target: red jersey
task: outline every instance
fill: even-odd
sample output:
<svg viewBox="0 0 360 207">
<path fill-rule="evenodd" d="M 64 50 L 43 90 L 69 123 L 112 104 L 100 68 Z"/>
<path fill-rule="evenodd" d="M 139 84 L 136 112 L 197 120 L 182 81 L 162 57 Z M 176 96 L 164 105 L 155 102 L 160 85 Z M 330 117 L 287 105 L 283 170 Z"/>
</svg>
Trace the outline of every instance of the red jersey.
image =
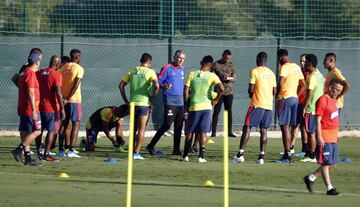
<svg viewBox="0 0 360 207">
<path fill-rule="evenodd" d="M 58 105 L 56 91 L 56 86 L 61 87 L 62 81 L 62 79 L 60 73 L 51 68 L 45 68 L 47 69 L 42 69 L 37 72 L 36 73 L 40 86 L 40 110 L 41 112 L 45 112 L 54 113 L 54 112 L 58 111 Z"/>
<path fill-rule="evenodd" d="M 337 143 L 339 127 L 339 115 L 337 107 L 337 100 L 335 99 L 330 98 L 330 96 L 326 94 L 325 94 L 319 98 L 317 102 L 316 111 L 316 116 L 322 116 L 321 123 L 322 136 L 325 143 Z"/>
<path fill-rule="evenodd" d="M 34 88 L 35 102 L 35 106 L 36 112 L 39 112 L 40 93 L 39 88 L 39 83 L 38 81 L 35 72 L 30 68 L 28 67 L 19 74 L 18 85 L 19 90 L 18 103 L 18 115 L 27 116 L 32 116 L 33 111 L 31 107 L 29 94 L 28 93 L 29 88 Z"/>
<path fill-rule="evenodd" d="M 303 104 L 304 106 L 306 99 L 306 88 L 303 92 L 303 93 L 300 94 L 298 98 L 298 102 L 299 104 Z M 304 78 L 306 81 L 308 74 L 308 72 L 303 72 Z"/>
</svg>

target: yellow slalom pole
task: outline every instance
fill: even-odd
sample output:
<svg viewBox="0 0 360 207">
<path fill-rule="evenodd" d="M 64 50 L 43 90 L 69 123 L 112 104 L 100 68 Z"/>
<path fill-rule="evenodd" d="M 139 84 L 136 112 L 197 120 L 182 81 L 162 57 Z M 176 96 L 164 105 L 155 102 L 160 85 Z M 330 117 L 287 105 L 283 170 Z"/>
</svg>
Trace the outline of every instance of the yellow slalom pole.
<svg viewBox="0 0 360 207">
<path fill-rule="evenodd" d="M 228 111 L 226 110 L 224 110 L 224 117 L 223 115 L 224 122 L 223 120 L 224 126 L 223 134 L 224 136 L 224 175 L 224 207 L 228 207 L 229 205 L 229 175 L 228 173 L 229 169 L 228 165 L 229 161 L 228 156 L 229 152 L 228 154 Z"/>
<path fill-rule="evenodd" d="M 131 207 L 132 185 L 132 177 L 133 169 L 132 171 L 133 165 L 133 155 L 134 135 L 134 125 L 135 107 L 134 102 L 130 102 L 130 126 L 129 135 L 128 154 L 128 163 L 127 182 L 127 192 L 126 203 L 126 207 Z"/>
</svg>

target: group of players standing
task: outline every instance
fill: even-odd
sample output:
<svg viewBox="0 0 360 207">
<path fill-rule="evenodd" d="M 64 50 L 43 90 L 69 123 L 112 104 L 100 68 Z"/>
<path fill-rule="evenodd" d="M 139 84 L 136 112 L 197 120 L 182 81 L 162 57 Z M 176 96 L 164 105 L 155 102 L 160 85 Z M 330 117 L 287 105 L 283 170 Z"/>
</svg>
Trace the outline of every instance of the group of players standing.
<svg viewBox="0 0 360 207">
<path fill-rule="evenodd" d="M 277 101 L 277 115 L 282 134 L 284 153 L 282 158 L 276 162 L 285 164 L 291 162 L 297 131 L 301 130 L 304 157 L 301 162 L 316 162 L 316 147 L 320 153 L 317 157 L 321 167 L 304 179 L 309 191 L 312 191 L 312 185 L 318 175 L 324 175 L 329 195 L 338 193 L 330 184 L 329 171 L 337 162 L 338 157 L 337 145 L 339 122 L 339 112 L 343 106 L 343 96 L 351 87 L 335 66 L 337 56 L 333 53 L 325 54 L 324 65 L 329 72 L 325 79 L 317 68 L 318 60 L 314 54 L 304 54 L 300 56 L 300 67 L 289 60 L 287 49 L 279 49 L 277 55 L 280 64 L 278 82 L 274 73 L 266 66 L 267 54 L 261 51 L 256 58 L 257 67 L 250 71 L 248 92 L 251 99 L 244 125 L 238 153 L 234 158 L 234 162 L 244 162 L 244 151 L 252 127 L 260 128 L 260 152 L 256 163 L 263 164 L 267 140 L 267 129 L 271 127 L 273 104 L 273 96 Z M 144 159 L 140 152 L 152 104 L 161 87 L 163 92 L 164 112 L 164 122 L 145 149 L 153 156 L 155 145 L 174 122 L 174 142 L 172 155 L 181 155 L 181 160 L 189 161 L 188 153 L 192 150 L 192 141 L 194 133 L 199 143 L 199 164 L 208 162 L 204 156 L 208 132 L 215 136 L 212 111 L 221 98 L 225 90 L 224 85 L 235 83 L 236 71 L 230 61 L 231 51 L 225 50 L 222 55 L 222 59 L 215 62 L 211 56 L 204 56 L 200 64 L 200 69 L 192 71 L 185 78 L 185 70 L 183 66 L 186 56 L 184 50 L 177 50 L 171 63 L 163 67 L 158 76 L 151 68 L 152 56 L 146 52 L 142 55 L 139 66 L 130 69 L 122 79 L 119 85 L 120 94 L 125 104 L 119 107 L 112 106 L 100 108 L 90 118 L 87 124 L 87 137 L 83 144 L 87 151 L 94 151 L 98 131 L 103 131 L 119 151 L 124 151 L 120 146 L 126 142 L 122 137 L 122 117 L 129 115 L 129 102 L 135 102 L 135 135 L 134 159 Z M 40 49 L 34 48 L 30 53 L 27 64 L 12 79 L 19 89 L 18 113 L 20 117 L 19 127 L 21 142 L 12 153 L 17 162 L 22 162 L 22 154 L 26 155 L 24 165 L 37 165 L 30 157 L 30 145 L 37 136 L 37 152 L 46 161 L 56 160 L 49 154 L 56 131 L 60 131 L 59 146 L 59 156 L 80 157 L 74 146 L 77 139 L 81 117 L 81 82 L 84 72 L 80 64 L 81 51 L 75 49 L 71 50 L 69 61 L 65 58 L 61 61 L 58 56 L 52 56 L 49 67 L 39 70 L 42 53 Z M 183 153 L 179 150 L 183 125 L 185 119 L 185 143 Z M 48 130 L 43 154 L 41 152 L 41 130 Z M 230 68 L 227 75 L 213 67 L 220 64 L 225 68 Z M 130 101 L 127 97 L 125 90 L 126 85 L 130 85 Z M 116 126 L 116 140 L 108 132 Z M 231 129 L 229 136 L 234 136 Z"/>
<path fill-rule="evenodd" d="M 55 55 L 51 57 L 49 67 L 42 69 L 39 68 L 43 55 L 41 49 L 37 48 L 33 48 L 30 52 L 26 64 L 22 66 L 18 73 L 13 76 L 12 80 L 19 89 L 18 100 L 18 114 L 20 118 L 19 128 L 21 141 L 17 148 L 11 152 L 17 162 L 26 165 L 39 165 L 39 163 L 31 159 L 30 145 L 35 139 L 38 157 L 39 159 L 52 162 L 57 160 L 51 156 L 50 149 L 53 148 L 53 141 L 59 131 L 59 156 L 76 157 L 81 157 L 75 149 L 75 145 L 78 135 L 81 117 L 81 81 L 85 70 L 79 65 L 81 56 L 80 50 L 76 49 L 71 50 L 70 57 L 66 56 L 61 58 Z M 48 131 L 45 141 L 45 147 L 42 141 L 42 133 L 44 129 Z M 25 159 L 23 161 L 23 154 Z"/>
</svg>

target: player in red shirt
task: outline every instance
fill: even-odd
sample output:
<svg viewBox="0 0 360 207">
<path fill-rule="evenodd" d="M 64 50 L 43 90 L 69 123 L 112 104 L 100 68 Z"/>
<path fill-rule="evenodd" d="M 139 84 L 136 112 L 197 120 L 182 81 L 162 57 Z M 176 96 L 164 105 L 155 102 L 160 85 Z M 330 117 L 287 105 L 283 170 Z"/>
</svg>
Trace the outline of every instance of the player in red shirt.
<svg viewBox="0 0 360 207">
<path fill-rule="evenodd" d="M 42 132 L 45 128 L 48 131 L 45 142 L 45 149 L 43 155 L 39 158 L 49 161 L 57 161 L 49 155 L 49 152 L 53 141 L 54 135 L 59 129 L 59 110 L 61 113 L 61 117 L 63 121 L 65 118 L 65 114 L 62 95 L 61 89 L 62 79 L 60 73 L 57 71 L 60 66 L 60 58 L 55 55 L 51 57 L 50 63 L 48 68 L 42 69 L 36 72 L 37 78 L 39 82 L 40 86 L 40 111 L 42 123 Z M 42 137 L 42 133 L 41 134 L 36 140 L 38 154 L 40 155 Z"/>
<path fill-rule="evenodd" d="M 321 166 L 312 173 L 304 177 L 304 181 L 309 192 L 313 192 L 313 187 L 315 180 L 318 176 L 322 176 L 325 184 L 327 188 L 327 195 L 337 195 L 339 194 L 336 190 L 332 185 L 330 179 L 330 170 L 335 167 L 338 161 L 338 148 L 337 144 L 338 140 L 339 122 L 339 114 L 337 106 L 337 99 L 342 92 L 345 84 L 341 81 L 337 79 L 333 79 L 330 83 L 329 90 L 322 96 L 318 100 L 316 106 L 316 119 L 317 131 L 316 136 L 318 147 L 318 162 Z"/>
<path fill-rule="evenodd" d="M 18 107 L 18 114 L 20 117 L 19 131 L 20 131 L 21 142 L 16 149 L 11 152 L 14 157 L 16 161 L 22 163 L 26 165 L 37 165 L 37 163 L 32 160 L 30 154 L 30 145 L 35 138 L 40 134 L 41 126 L 41 119 L 39 115 L 39 105 L 40 99 L 39 84 L 35 73 L 39 68 L 42 56 L 35 53 L 31 53 L 28 59 L 28 66 L 19 74 L 19 78 L 17 82 L 19 90 Z M 25 162 L 22 161 L 22 156 L 23 151 L 25 156 Z"/>
</svg>

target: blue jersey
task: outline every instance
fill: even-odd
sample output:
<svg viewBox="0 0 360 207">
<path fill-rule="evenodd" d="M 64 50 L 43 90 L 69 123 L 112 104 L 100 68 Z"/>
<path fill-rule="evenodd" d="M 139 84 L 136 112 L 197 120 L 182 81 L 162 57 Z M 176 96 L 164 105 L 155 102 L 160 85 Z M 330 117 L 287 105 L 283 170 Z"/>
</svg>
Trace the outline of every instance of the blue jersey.
<svg viewBox="0 0 360 207">
<path fill-rule="evenodd" d="M 160 72 L 159 77 L 159 83 L 160 87 L 161 87 L 167 84 L 171 84 L 173 86 L 169 89 L 165 90 L 163 90 L 163 97 L 164 105 L 179 106 L 184 105 L 183 98 L 184 89 L 185 73 L 184 68 L 181 66 L 176 66 L 172 64 L 166 64 L 168 65 L 164 66 Z"/>
</svg>

